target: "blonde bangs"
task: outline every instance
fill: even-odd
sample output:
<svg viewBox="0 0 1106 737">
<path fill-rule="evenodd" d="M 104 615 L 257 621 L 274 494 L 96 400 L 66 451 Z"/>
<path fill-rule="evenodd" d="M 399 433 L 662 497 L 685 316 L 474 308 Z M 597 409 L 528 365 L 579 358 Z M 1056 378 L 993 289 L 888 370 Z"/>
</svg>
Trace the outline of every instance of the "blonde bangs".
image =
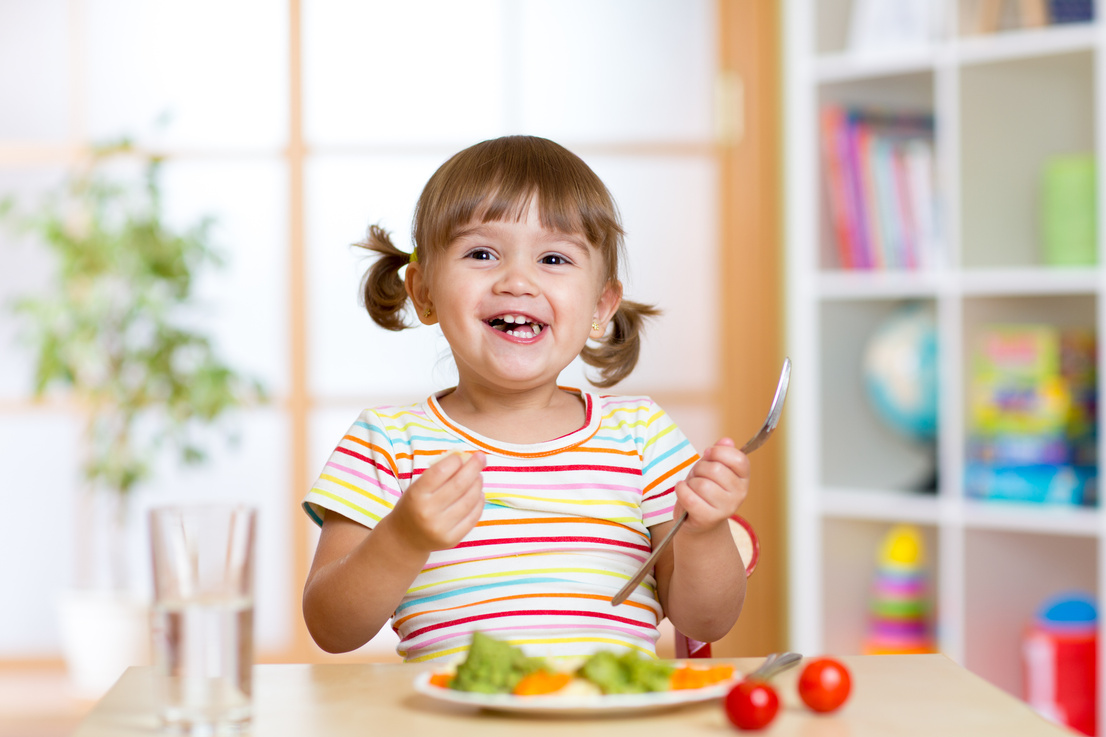
<svg viewBox="0 0 1106 737">
<path fill-rule="evenodd" d="M 623 246 L 623 232 L 615 204 L 605 185 L 581 159 L 556 143 L 537 137 L 512 136 L 479 143 L 455 155 L 440 168 L 426 185 L 416 207 L 413 226 L 413 236 L 421 258 L 431 260 L 453 240 L 460 229 L 472 222 L 517 221 L 524 219 L 531 203 L 536 200 L 543 227 L 560 232 L 582 235 L 603 254 L 609 280 L 617 279 L 620 252 Z"/>
</svg>

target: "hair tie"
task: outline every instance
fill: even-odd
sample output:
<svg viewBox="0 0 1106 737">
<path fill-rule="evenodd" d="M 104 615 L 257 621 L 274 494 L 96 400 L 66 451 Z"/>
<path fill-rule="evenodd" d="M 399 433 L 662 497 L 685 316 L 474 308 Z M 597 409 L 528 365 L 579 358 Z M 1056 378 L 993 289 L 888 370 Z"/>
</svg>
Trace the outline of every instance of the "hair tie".
<svg viewBox="0 0 1106 737">
<path fill-rule="evenodd" d="M 412 250 L 409 256 L 408 263 L 418 263 L 418 251 L 417 246 Z"/>
</svg>

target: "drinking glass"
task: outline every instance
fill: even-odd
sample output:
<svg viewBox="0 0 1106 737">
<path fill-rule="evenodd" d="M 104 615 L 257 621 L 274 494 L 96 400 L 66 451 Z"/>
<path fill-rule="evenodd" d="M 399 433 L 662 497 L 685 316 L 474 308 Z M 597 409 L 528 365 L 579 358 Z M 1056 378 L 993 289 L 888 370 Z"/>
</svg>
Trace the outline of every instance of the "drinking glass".
<svg viewBox="0 0 1106 737">
<path fill-rule="evenodd" d="M 180 733 L 199 735 L 237 734 L 248 729 L 252 712 L 253 626 L 254 599 L 253 593 L 256 510 L 247 506 L 211 505 L 159 507 L 152 510 L 149 516 L 154 587 L 152 635 L 159 707 L 163 726 Z"/>
</svg>

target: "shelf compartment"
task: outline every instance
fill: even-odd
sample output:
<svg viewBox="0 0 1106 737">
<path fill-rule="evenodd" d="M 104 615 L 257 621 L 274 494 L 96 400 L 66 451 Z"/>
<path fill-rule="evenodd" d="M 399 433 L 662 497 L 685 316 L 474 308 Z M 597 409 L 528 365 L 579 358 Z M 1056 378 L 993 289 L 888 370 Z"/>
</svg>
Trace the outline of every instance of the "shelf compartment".
<svg viewBox="0 0 1106 737">
<path fill-rule="evenodd" d="M 971 530 L 965 533 L 964 549 L 965 567 L 964 593 L 965 666 L 1020 699 L 1024 694 L 1020 648 L 1025 630 L 1039 606 L 1049 597 L 1065 591 L 1077 589 L 1097 595 L 1097 539 L 1093 538 L 1015 532 L 1000 530 Z"/>
<path fill-rule="evenodd" d="M 959 148 L 961 152 L 961 262 L 964 267 L 1024 267 L 1042 264 L 1039 216 L 1039 193 L 1042 167 L 1054 155 L 1087 154 L 1094 150 L 1095 105 L 1094 56 L 1090 51 L 1042 57 L 980 64 L 961 69 L 960 98 L 962 124 Z"/>
<path fill-rule="evenodd" d="M 1066 362 L 1065 355 L 1075 358 L 1092 347 L 1075 342 L 1069 355 L 1054 340 L 1062 340 L 1060 331 L 1077 330 L 1097 335 L 1097 299 L 1095 295 L 1061 294 L 982 297 L 969 297 L 963 301 L 962 353 L 960 367 L 964 391 L 962 422 L 965 429 L 965 494 L 976 496 L 1017 497 L 1029 508 L 1078 511 L 1077 502 L 1088 503 L 1088 466 L 1094 466 L 1093 454 L 1088 455 L 1087 446 L 1094 438 L 1084 430 L 1078 430 L 1079 437 L 1071 441 L 1070 415 L 1056 416 L 1067 405 L 1056 405 L 1071 380 L 1060 369 Z M 996 385 L 977 385 L 977 364 L 984 344 L 992 345 L 993 356 L 1003 356 L 999 365 L 1030 366 L 1041 375 L 1031 384 L 1013 383 L 1000 379 Z M 969 456 L 989 453 L 998 447 L 1023 449 L 1004 459 L 1009 466 L 994 473 L 983 462 L 973 467 Z M 1030 519 L 1017 516 L 1017 505 L 996 505 L 996 510 L 1006 508 L 1008 513 L 976 518 L 979 524 L 1017 525 L 1019 519 L 1029 524 Z M 1086 375 L 1076 381 L 1079 394 L 1073 398 L 1087 418 L 1095 416 L 1094 401 L 1087 398 Z M 992 416 L 982 433 L 975 425 L 978 391 L 985 391 Z M 1034 414 L 996 414 L 995 405 L 1010 406 L 1011 401 L 1019 402 Z M 1059 363 L 1046 372 L 1039 360 L 1051 350 L 1060 350 Z M 1033 505 L 1043 497 L 1047 487 L 1048 504 Z M 1047 529 L 1052 520 L 1042 515 L 1040 522 Z M 979 499 L 984 508 L 991 502 L 1006 499 Z M 985 452 L 972 444 L 983 441 Z M 1046 445 L 1047 438 L 1061 438 Z M 1096 360 L 1084 355 L 1083 362 Z M 989 333 L 994 327 L 1004 330 Z M 994 483 L 1004 488 L 996 491 Z"/>
<path fill-rule="evenodd" d="M 821 312 L 820 380 L 821 414 L 820 436 L 822 447 L 820 477 L 822 486 L 835 487 L 910 491 L 922 488 L 933 472 L 933 444 L 914 441 L 893 431 L 884 423 L 870 403 L 864 383 L 863 356 L 869 339 L 881 324 L 906 302 L 899 300 L 866 300 L 824 303 Z M 928 310 L 933 308 L 933 302 L 922 301 Z"/>
<path fill-rule="evenodd" d="M 930 189 L 936 185 L 936 155 L 933 120 L 935 82 L 932 70 L 865 80 L 820 85 L 817 105 L 819 116 L 815 145 L 819 155 L 818 180 L 819 222 L 819 266 L 824 271 L 851 267 L 851 259 L 861 271 L 915 269 L 939 261 L 941 244 L 934 242 L 930 218 L 913 223 L 925 198 L 932 204 L 939 196 Z M 928 185 L 918 191 L 925 195 L 913 195 L 924 179 Z M 919 265 L 908 266 L 910 259 L 918 260 Z M 912 214 L 903 214 L 904 205 Z M 838 115 L 825 118 L 833 110 Z"/>
<path fill-rule="evenodd" d="M 983 335 L 989 326 L 1008 324 L 1041 324 L 1063 329 L 1086 329 L 1098 334 L 1097 323 L 1097 296 L 1093 294 L 1007 294 L 999 296 L 974 296 L 963 299 L 962 357 L 961 374 L 964 378 L 965 397 L 969 396 L 972 374 L 972 362 Z M 968 427 L 967 407 L 965 403 L 963 422 Z"/>
<path fill-rule="evenodd" d="M 823 541 L 821 578 L 823 582 L 822 608 L 824 612 L 823 651 L 842 655 L 863 653 L 868 636 L 869 614 L 874 577 L 877 571 L 879 551 L 883 540 L 893 524 L 881 521 L 828 519 L 823 521 Z M 931 607 L 930 622 L 934 620 L 933 602 L 939 583 L 937 531 L 933 525 L 917 525 L 922 537 L 925 558 L 923 563 L 927 576 L 928 599 Z"/>
</svg>

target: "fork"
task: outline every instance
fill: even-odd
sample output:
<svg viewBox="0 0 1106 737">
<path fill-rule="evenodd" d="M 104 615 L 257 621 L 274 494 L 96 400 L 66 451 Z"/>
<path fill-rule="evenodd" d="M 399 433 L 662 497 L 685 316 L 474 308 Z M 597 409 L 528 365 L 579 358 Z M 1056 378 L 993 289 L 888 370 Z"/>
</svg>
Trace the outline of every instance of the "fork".
<svg viewBox="0 0 1106 737">
<path fill-rule="evenodd" d="M 743 680 L 754 681 L 767 681 L 776 675 L 796 665 L 802 658 L 801 654 L 794 652 L 786 652 L 781 654 L 777 653 L 770 654 L 760 666 L 746 676 Z"/>
<path fill-rule="evenodd" d="M 791 364 L 790 358 L 785 357 L 776 389 L 769 412 L 763 424 L 754 436 L 742 446 L 741 451 L 746 454 L 753 452 L 765 442 L 775 429 L 781 416 L 790 378 Z M 687 519 L 687 511 L 684 510 L 664 537 L 634 575 L 611 600 L 612 607 L 620 605 L 641 582 L 649 572 L 661 554 Z"/>
</svg>

